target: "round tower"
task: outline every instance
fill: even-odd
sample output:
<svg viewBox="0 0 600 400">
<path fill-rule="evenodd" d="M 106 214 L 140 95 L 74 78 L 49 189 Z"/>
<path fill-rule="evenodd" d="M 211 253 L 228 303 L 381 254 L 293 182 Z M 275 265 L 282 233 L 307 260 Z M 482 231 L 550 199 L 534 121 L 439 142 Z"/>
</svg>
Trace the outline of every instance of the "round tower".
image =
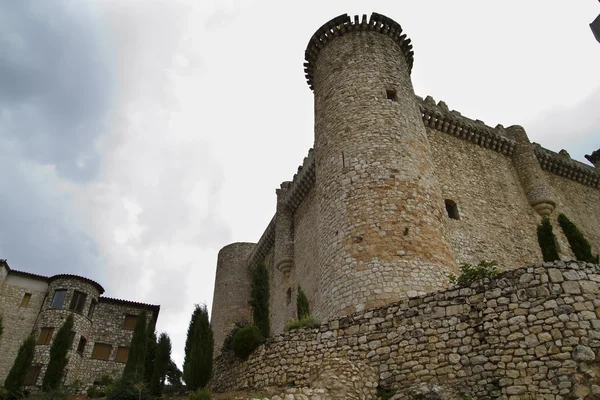
<svg viewBox="0 0 600 400">
<path fill-rule="evenodd" d="M 96 282 L 87 278 L 74 275 L 63 274 L 53 276 L 49 279 L 48 294 L 42 306 L 42 310 L 36 323 L 35 333 L 38 345 L 36 349 L 34 362 L 44 364 L 39 379 L 40 384 L 50 357 L 49 351 L 51 344 L 69 314 L 73 315 L 73 328 L 74 334 L 69 352 L 69 363 L 67 367 L 68 373 L 65 380 L 68 385 L 79 378 L 79 367 L 84 355 L 91 353 L 90 342 L 91 338 L 93 314 L 100 295 L 104 292 L 104 288 Z"/>
<path fill-rule="evenodd" d="M 237 322 L 252 322 L 252 311 L 249 303 L 251 283 L 248 266 L 248 259 L 255 246 L 254 243 L 242 243 L 229 244 L 221 249 L 218 254 L 215 282 L 211 315 L 211 322 L 214 338 L 214 357 L 218 356 L 225 337 L 234 327 Z"/>
<path fill-rule="evenodd" d="M 444 229 L 443 212 L 444 204 L 436 178 L 429 144 L 416 100 L 410 76 L 413 60 L 412 46 L 397 23 L 382 15 L 373 13 L 368 22 L 366 16 L 352 20 L 346 14 L 335 18 L 321 27 L 312 37 L 306 51 L 306 72 L 309 85 L 314 91 L 315 128 L 316 184 L 319 207 L 319 250 L 322 296 L 330 301 L 317 306 L 315 315 L 321 318 L 346 314 L 396 301 L 401 298 L 441 289 L 447 284 L 449 274 L 456 269 L 455 258 Z"/>
</svg>

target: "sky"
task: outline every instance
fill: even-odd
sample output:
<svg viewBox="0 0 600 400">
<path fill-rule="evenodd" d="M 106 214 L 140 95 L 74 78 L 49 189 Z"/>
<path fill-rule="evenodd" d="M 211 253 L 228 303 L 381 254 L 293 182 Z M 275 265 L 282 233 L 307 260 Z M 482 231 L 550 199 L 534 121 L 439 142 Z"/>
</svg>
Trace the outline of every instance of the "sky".
<svg viewBox="0 0 600 400">
<path fill-rule="evenodd" d="M 554 151 L 566 149 L 574 159 L 590 164 L 583 157 L 600 147 L 600 43 L 596 42 L 588 25 L 600 12 L 599 1 L 508 0 L 499 2 L 477 0 L 311 1 L 296 2 L 240 0 L 96 0 L 0 0 L 0 225 L 0 258 L 6 258 L 12 268 L 45 275 L 72 273 L 95 279 L 105 287 L 107 296 L 161 305 L 157 329 L 172 336 L 174 360 L 181 366 L 186 331 L 195 302 L 211 307 L 218 249 L 232 242 L 257 242 L 275 212 L 275 190 L 282 181 L 290 180 L 313 143 L 313 97 L 303 74 L 304 50 L 314 31 L 336 15 L 378 12 L 398 21 L 414 44 L 415 60 L 412 76 L 416 94 L 446 101 L 449 107 L 491 126 L 522 124 L 531 139 Z"/>
</svg>

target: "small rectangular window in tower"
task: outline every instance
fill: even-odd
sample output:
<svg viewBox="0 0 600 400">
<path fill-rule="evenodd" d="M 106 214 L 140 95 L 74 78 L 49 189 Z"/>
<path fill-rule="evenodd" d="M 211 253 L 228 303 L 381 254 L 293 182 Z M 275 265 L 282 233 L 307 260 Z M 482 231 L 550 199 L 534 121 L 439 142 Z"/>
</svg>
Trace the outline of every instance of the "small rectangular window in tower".
<svg viewBox="0 0 600 400">
<path fill-rule="evenodd" d="M 460 219 L 457 204 L 453 200 L 447 199 L 445 200 L 445 204 L 447 215 L 448 217 L 452 219 L 458 220 Z"/>
<path fill-rule="evenodd" d="M 25 293 L 23 297 L 21 302 L 20 307 L 25 307 L 25 309 L 28 305 L 32 295 L 31 293 Z"/>
<path fill-rule="evenodd" d="M 77 349 L 77 352 L 81 355 L 83 355 L 87 341 L 85 337 L 81 336 L 79 342 Z"/>
<path fill-rule="evenodd" d="M 288 288 L 286 295 L 286 303 L 287 305 L 291 304 L 292 291 L 291 288 Z"/>
<path fill-rule="evenodd" d="M 65 299 L 67 291 L 64 289 L 60 289 L 55 291 L 50 307 L 53 308 L 57 308 L 61 309 L 63 306 Z"/>
<path fill-rule="evenodd" d="M 138 315 L 126 314 L 125 317 L 123 325 L 123 329 L 130 330 L 134 330 L 137 321 Z"/>
<path fill-rule="evenodd" d="M 392 101 L 397 101 L 397 93 L 395 89 L 388 89 L 387 88 L 386 93 L 387 100 Z"/>
<path fill-rule="evenodd" d="M 123 363 L 126 363 L 128 358 L 128 347 L 123 346 L 119 346 L 115 357 L 115 361 Z"/>
<path fill-rule="evenodd" d="M 83 312 L 84 307 L 87 295 L 84 293 L 78 291 L 74 291 L 69 308 L 74 311 L 81 313 Z"/>
<path fill-rule="evenodd" d="M 92 351 L 91 358 L 93 359 L 108 360 L 111 352 L 112 350 L 112 345 L 108 344 L 100 343 L 95 343 Z"/>
<path fill-rule="evenodd" d="M 42 365 L 33 365 L 28 368 L 27 374 L 24 381 L 24 385 L 27 386 L 32 386 L 36 385 L 39 375 L 41 371 Z"/>
<path fill-rule="evenodd" d="M 39 336 L 36 344 L 41 345 L 46 345 L 50 344 L 53 335 L 54 329 L 53 327 L 45 327 L 40 329 L 40 334 Z"/>
</svg>

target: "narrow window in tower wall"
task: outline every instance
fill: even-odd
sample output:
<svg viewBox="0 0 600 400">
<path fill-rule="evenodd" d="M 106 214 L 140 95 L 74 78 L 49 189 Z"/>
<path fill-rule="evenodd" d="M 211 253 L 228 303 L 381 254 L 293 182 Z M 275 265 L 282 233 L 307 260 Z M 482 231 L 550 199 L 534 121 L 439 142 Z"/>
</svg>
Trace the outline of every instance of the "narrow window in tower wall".
<svg viewBox="0 0 600 400">
<path fill-rule="evenodd" d="M 25 293 L 23 297 L 21 302 L 20 307 L 27 307 L 31 298 L 32 294 L 30 293 Z"/>
<path fill-rule="evenodd" d="M 288 288 L 286 295 L 286 303 L 287 305 L 291 304 L 291 300 L 292 294 L 291 288 Z"/>
<path fill-rule="evenodd" d="M 397 93 L 395 89 L 387 89 L 386 92 L 386 96 L 388 101 L 397 101 Z"/>
<path fill-rule="evenodd" d="M 445 204 L 447 215 L 448 217 L 452 219 L 458 220 L 460 219 L 457 204 L 453 200 L 447 199 L 445 200 Z"/>
</svg>

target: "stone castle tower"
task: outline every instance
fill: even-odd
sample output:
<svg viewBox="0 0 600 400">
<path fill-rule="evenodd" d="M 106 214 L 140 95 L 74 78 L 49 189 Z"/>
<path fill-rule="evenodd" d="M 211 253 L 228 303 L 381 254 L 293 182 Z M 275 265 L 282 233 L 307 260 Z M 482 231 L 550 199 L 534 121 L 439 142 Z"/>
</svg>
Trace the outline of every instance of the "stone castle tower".
<svg viewBox="0 0 600 400">
<path fill-rule="evenodd" d="M 270 307 L 272 331 L 278 333 L 295 314 L 295 300 L 298 284 L 307 293 L 313 316 L 322 321 L 446 288 L 449 274 L 456 271 L 458 263 L 494 259 L 506 270 L 542 260 L 535 229 L 543 215 L 556 219 L 556 208 L 576 222 L 598 253 L 600 241 L 600 173 L 596 169 L 531 143 L 521 126 L 491 128 L 478 120 L 471 120 L 428 97 L 424 100 L 414 94 L 410 75 L 413 64 L 412 45 L 397 22 L 374 12 L 369 19 L 342 15 L 324 24 L 311 38 L 305 53 L 306 80 L 314 93 L 315 144 L 291 182 L 283 182 L 277 192 L 277 211 L 257 244 L 233 243 L 219 252 L 211 321 L 215 332 L 216 356 L 224 338 L 236 321 L 251 321 L 249 272 L 262 262 L 270 269 Z M 574 258 L 564 236 L 556 231 L 562 257 Z"/>
</svg>

